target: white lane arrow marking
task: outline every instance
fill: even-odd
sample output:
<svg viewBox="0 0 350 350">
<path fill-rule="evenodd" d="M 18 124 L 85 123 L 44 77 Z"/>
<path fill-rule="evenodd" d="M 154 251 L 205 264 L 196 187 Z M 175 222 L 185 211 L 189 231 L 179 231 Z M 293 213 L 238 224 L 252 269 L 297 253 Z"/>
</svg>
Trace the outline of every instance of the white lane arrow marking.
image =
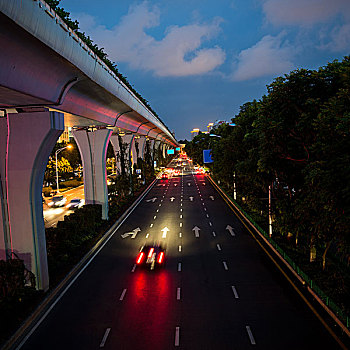
<svg viewBox="0 0 350 350">
<path fill-rule="evenodd" d="M 174 201 L 175 197 L 172 197 L 170 199 L 172 203 Z"/>
<path fill-rule="evenodd" d="M 226 227 L 226 231 L 227 230 L 230 232 L 231 236 L 235 236 L 235 234 L 232 227 L 229 225 L 227 225 Z"/>
<path fill-rule="evenodd" d="M 123 239 L 129 236 L 131 236 L 132 239 L 136 238 L 137 233 L 142 230 L 139 227 L 135 229 L 131 232 L 128 232 L 121 235 L 121 236 Z"/>
<path fill-rule="evenodd" d="M 195 232 L 195 237 L 197 237 L 198 239 L 199 235 L 200 228 L 196 226 L 191 230 Z"/>
<path fill-rule="evenodd" d="M 166 238 L 167 232 L 170 230 L 166 227 L 161 230 L 163 233 L 162 238 Z"/>
<path fill-rule="evenodd" d="M 193 196 L 189 197 L 190 201 L 193 201 L 193 197 L 191 197 Z"/>
<path fill-rule="evenodd" d="M 151 202 L 152 200 L 153 204 L 157 198 L 158 197 L 154 197 L 145 201 L 147 202 Z"/>
<path fill-rule="evenodd" d="M 210 199 L 213 200 L 214 200 L 214 196 L 210 196 Z"/>
</svg>

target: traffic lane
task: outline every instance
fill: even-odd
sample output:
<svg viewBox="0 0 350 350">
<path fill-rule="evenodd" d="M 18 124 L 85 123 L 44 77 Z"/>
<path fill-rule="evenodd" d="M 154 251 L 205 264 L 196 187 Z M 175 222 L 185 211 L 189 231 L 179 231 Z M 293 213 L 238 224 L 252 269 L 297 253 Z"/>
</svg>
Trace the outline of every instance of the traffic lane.
<svg viewBox="0 0 350 350">
<path fill-rule="evenodd" d="M 215 219 L 212 227 L 216 230 L 215 240 L 220 246 L 220 254 L 233 277 L 235 287 L 245 295 L 242 304 L 249 312 L 247 317 L 253 325 L 256 318 L 260 321 L 262 315 L 269 314 L 271 323 L 265 319 L 263 323 L 270 331 L 272 337 L 277 334 L 281 335 L 279 339 L 290 339 L 291 348 L 296 345 L 300 346 L 314 342 L 313 337 L 320 333 L 324 334 L 320 343 L 323 343 L 338 347 L 320 323 L 296 294 L 274 266 L 265 266 L 269 260 L 256 244 L 248 233 L 243 231 L 237 236 L 232 236 L 228 230 L 222 230 L 226 223 L 231 221 L 232 212 L 225 218 L 225 210 L 226 204 L 222 201 L 218 201 L 212 209 Z M 267 343 L 267 348 L 277 341 L 264 336 L 267 330 L 257 326 L 258 331 L 262 330 L 261 338 Z M 298 331 L 299 337 L 295 338 L 289 329 L 296 328 L 295 324 L 299 325 Z M 217 230 L 215 222 L 221 223 L 221 228 Z M 285 321 L 276 325 L 276 320 L 282 320 L 284 317 Z M 282 340 L 281 346 L 286 346 Z M 218 216 L 222 220 L 217 220 Z"/>
<path fill-rule="evenodd" d="M 44 323 L 39 328 L 35 334 L 35 337 L 31 337 L 24 348 L 41 348 L 41 344 L 45 344 L 45 348 L 72 348 L 76 346 L 87 348 L 96 348 L 106 324 L 111 324 L 114 315 L 117 310 L 116 302 L 121 288 L 129 277 L 134 264 L 139 247 L 143 244 L 145 237 L 139 234 L 134 240 L 127 235 L 124 240 L 121 235 L 129 231 L 135 222 L 146 228 L 149 223 L 149 218 L 142 215 L 142 207 L 135 209 L 127 221 L 107 244 L 101 252 L 68 291 L 48 316 Z"/>
<path fill-rule="evenodd" d="M 167 236 L 168 246 L 164 267 L 154 271 L 138 266 L 135 271 L 127 286 L 127 291 L 121 305 L 120 311 L 112 324 L 110 336 L 105 345 L 106 349 L 115 349 L 116 347 L 122 349 L 169 349 L 173 347 L 175 329 L 180 320 L 178 292 L 177 291 L 180 285 L 180 278 L 177 270 L 178 258 L 177 251 L 175 247 L 178 238 L 175 234 Z"/>
<path fill-rule="evenodd" d="M 75 211 L 66 208 L 66 206 L 56 208 L 52 208 L 47 205 L 51 198 L 45 198 L 46 203 L 43 204 L 43 214 L 46 228 L 51 227 L 55 227 L 58 221 L 63 220 L 65 215 L 69 215 Z M 72 199 L 77 198 L 84 200 L 84 186 L 79 186 L 79 187 L 72 189 L 62 193 L 62 194 L 67 200 L 66 204 L 68 204 Z"/>
</svg>

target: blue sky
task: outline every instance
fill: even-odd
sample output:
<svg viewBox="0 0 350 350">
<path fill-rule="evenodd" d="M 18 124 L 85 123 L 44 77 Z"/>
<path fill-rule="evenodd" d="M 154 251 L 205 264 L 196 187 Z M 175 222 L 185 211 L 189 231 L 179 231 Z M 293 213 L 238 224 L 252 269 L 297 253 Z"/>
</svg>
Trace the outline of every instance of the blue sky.
<svg viewBox="0 0 350 350">
<path fill-rule="evenodd" d="M 261 98 L 266 92 L 266 87 L 275 78 L 298 68 L 314 69 L 350 54 L 350 0 L 173 0 L 151 1 L 103 0 L 61 0 L 60 6 L 71 13 L 71 18 L 79 20 L 81 29 L 108 53 L 110 59 L 116 62 L 120 71 L 143 97 L 147 99 L 152 107 L 169 128 L 174 131 L 177 139 L 190 138 L 190 131 L 194 128 L 205 130 L 208 123 L 217 120 L 229 120 L 236 114 L 243 103 Z"/>
</svg>

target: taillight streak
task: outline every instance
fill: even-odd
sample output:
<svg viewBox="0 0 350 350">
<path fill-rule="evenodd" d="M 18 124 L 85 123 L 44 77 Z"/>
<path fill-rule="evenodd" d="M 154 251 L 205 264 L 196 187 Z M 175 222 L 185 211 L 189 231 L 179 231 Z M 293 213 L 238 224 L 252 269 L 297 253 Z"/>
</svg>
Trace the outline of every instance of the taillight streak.
<svg viewBox="0 0 350 350">
<path fill-rule="evenodd" d="M 151 248 L 149 251 L 148 258 L 151 258 L 153 254 L 154 250 L 154 248 Z"/>
<path fill-rule="evenodd" d="M 161 264 L 163 260 L 164 256 L 164 252 L 161 252 L 158 259 L 158 263 Z"/>
<path fill-rule="evenodd" d="M 144 252 L 140 252 L 137 258 L 136 263 L 139 264 L 140 264 L 143 259 L 144 255 Z"/>
</svg>

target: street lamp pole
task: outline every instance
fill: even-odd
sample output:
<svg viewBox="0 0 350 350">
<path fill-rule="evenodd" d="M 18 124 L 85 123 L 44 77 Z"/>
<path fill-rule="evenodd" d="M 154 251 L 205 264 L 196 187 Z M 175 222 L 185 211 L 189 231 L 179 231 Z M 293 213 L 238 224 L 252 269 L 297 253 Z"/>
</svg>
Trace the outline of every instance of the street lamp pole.
<svg viewBox="0 0 350 350">
<path fill-rule="evenodd" d="M 65 149 L 71 149 L 72 147 L 72 145 L 68 145 L 68 146 L 61 148 L 57 150 L 56 150 L 55 154 L 56 166 L 56 179 L 57 189 L 57 193 L 59 193 L 59 189 L 58 172 L 58 164 L 57 164 L 58 162 L 57 157 L 58 153 L 59 153 Z"/>
</svg>

